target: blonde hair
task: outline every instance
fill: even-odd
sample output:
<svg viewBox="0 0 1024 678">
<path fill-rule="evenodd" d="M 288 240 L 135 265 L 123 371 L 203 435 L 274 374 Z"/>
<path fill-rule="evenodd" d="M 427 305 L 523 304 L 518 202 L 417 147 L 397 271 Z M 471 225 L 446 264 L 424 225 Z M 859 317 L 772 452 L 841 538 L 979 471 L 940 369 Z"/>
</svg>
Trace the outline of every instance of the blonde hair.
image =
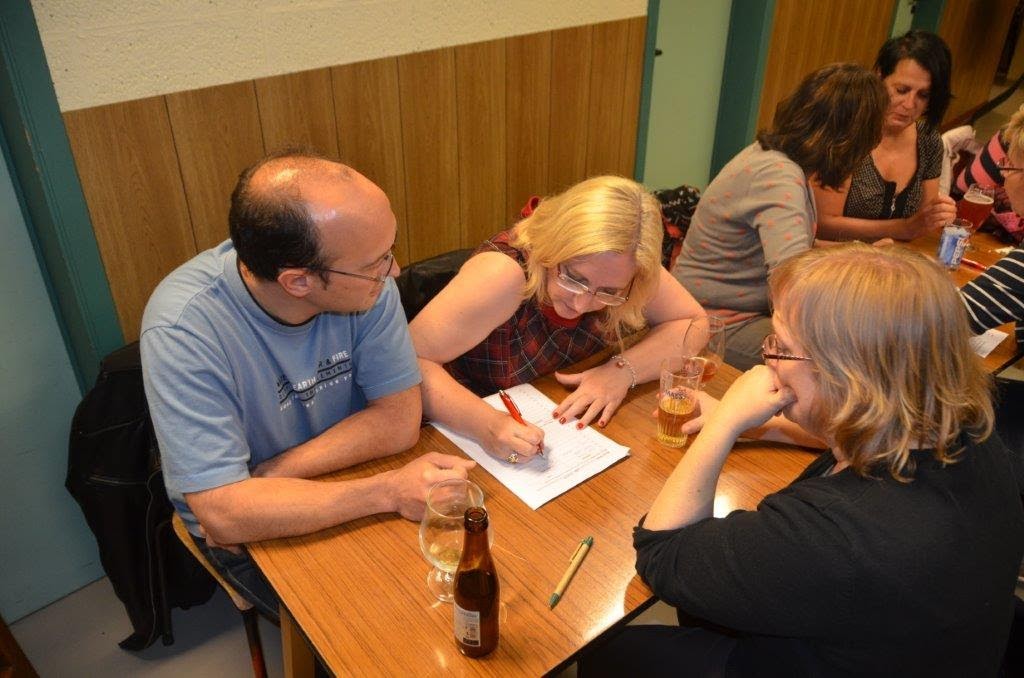
<svg viewBox="0 0 1024 678">
<path fill-rule="evenodd" d="M 777 314 L 810 358 L 817 372 L 818 393 L 811 415 L 819 433 L 829 440 L 859 474 L 866 475 L 884 466 L 898 480 L 908 480 L 916 468 L 910 454 L 912 445 L 933 446 L 935 459 L 950 464 L 963 449 L 956 442 L 963 431 L 982 441 L 993 431 L 992 380 L 969 345 L 970 332 L 966 312 L 956 287 L 936 264 L 920 254 L 901 247 L 872 247 L 859 242 L 841 246 L 814 249 L 785 261 L 771 274 L 769 286 Z"/>
<path fill-rule="evenodd" d="M 1002 133 L 1002 138 L 1007 147 L 1007 155 L 1016 159 L 1017 162 L 1024 161 L 1024 104 L 1012 115 Z"/>
<path fill-rule="evenodd" d="M 542 200 L 531 216 L 517 223 L 511 245 L 527 253 L 525 298 L 533 298 L 542 304 L 551 304 L 547 288 L 548 274 L 559 265 L 574 259 L 602 253 L 630 254 L 635 258 L 636 270 L 628 301 L 618 307 L 607 307 L 604 311 L 603 329 L 607 335 L 621 341 L 621 337 L 645 326 L 643 309 L 657 289 L 661 266 L 662 227 L 660 205 L 656 198 L 634 181 L 619 176 L 599 176 L 582 181 L 562 193 Z"/>
</svg>

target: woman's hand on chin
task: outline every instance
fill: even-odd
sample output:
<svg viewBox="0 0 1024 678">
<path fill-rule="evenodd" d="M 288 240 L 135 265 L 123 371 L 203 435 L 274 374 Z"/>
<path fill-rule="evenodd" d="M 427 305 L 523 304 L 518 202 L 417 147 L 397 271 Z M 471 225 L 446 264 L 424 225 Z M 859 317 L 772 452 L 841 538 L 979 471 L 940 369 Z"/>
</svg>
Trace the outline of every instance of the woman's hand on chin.
<svg viewBox="0 0 1024 678">
<path fill-rule="evenodd" d="M 758 365 L 743 373 L 730 387 L 705 423 L 705 427 L 713 421 L 717 425 L 727 426 L 738 436 L 750 429 L 761 426 L 791 403 L 795 402 L 795 395 L 790 388 L 778 385 L 773 370 L 763 365 Z"/>
</svg>

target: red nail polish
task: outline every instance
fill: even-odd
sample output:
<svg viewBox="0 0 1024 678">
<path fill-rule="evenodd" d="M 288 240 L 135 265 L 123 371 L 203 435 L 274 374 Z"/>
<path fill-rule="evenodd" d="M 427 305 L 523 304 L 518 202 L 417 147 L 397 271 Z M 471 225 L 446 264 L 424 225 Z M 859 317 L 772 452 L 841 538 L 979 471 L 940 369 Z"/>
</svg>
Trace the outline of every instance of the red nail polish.
<svg viewBox="0 0 1024 678">
<path fill-rule="evenodd" d="M 559 419 L 559 423 L 562 424 L 564 424 L 566 421 L 565 417 L 563 417 Z"/>
<path fill-rule="evenodd" d="M 579 431 L 580 430 L 583 428 L 584 428 L 584 424 L 582 422 L 578 422 L 576 425 L 576 427 Z"/>
<path fill-rule="evenodd" d="M 605 423 L 604 421 L 600 421 L 599 424 L 600 427 L 605 427 Z"/>
</svg>

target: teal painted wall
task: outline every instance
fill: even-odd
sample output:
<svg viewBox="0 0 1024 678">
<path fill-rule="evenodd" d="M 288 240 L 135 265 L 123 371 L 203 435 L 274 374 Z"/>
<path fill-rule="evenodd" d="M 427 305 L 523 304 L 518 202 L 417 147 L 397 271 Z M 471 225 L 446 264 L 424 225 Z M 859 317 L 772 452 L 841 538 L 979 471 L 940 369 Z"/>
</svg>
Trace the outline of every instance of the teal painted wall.
<svg viewBox="0 0 1024 678">
<path fill-rule="evenodd" d="M 643 182 L 652 190 L 687 183 L 703 189 L 708 184 L 732 2 L 728 0 L 665 0 L 659 4 L 657 46 L 663 53 L 655 58 Z"/>
<path fill-rule="evenodd" d="M 892 27 L 890 34 L 891 37 L 901 35 L 911 29 L 912 23 L 914 16 L 912 10 L 914 0 L 897 0 Z"/>
<path fill-rule="evenodd" d="M 63 487 L 70 420 L 81 395 L 16 195 L 7 163 L 0 156 L 0 232 L 4 245 L 0 249 L 0 378 L 0 613 L 9 623 L 102 576 L 96 544 L 76 504 Z"/>
</svg>

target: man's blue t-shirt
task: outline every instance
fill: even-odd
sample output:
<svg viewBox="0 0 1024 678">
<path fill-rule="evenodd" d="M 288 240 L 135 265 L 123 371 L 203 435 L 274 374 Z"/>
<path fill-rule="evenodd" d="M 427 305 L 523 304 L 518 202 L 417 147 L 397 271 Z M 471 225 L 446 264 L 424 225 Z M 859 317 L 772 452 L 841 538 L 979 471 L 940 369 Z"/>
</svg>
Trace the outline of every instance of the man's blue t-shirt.
<svg viewBox="0 0 1024 678">
<path fill-rule="evenodd" d="M 169 496 L 191 531 L 197 524 L 182 495 L 245 480 L 256 465 L 314 437 L 365 406 L 368 402 L 418 385 L 420 376 L 396 285 L 389 278 L 374 306 L 366 312 L 348 314 L 322 313 L 300 326 L 287 326 L 274 320 L 256 304 L 241 279 L 233 246 L 229 241 L 202 253 L 172 272 L 157 288 L 145 308 L 140 341 L 146 394 L 161 452 L 163 471 Z"/>
</svg>

